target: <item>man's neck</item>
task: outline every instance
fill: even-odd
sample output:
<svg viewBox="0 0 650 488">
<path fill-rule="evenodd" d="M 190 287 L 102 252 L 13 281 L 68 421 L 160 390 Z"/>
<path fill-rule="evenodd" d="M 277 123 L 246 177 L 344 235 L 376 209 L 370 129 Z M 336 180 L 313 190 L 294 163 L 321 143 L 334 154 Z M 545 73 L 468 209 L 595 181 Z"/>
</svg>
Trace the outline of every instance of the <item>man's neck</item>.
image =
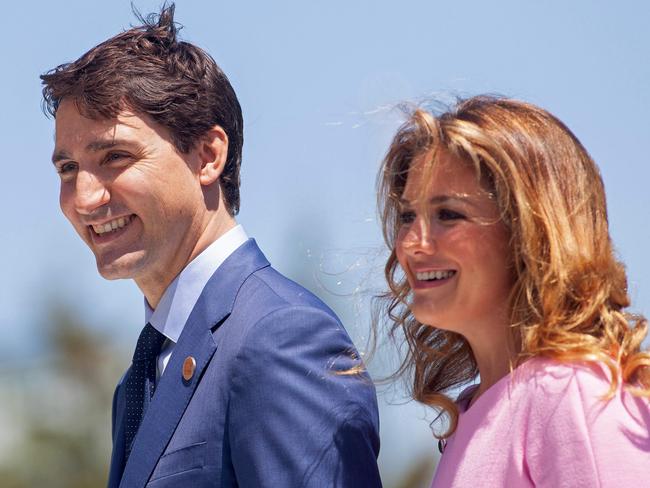
<svg viewBox="0 0 650 488">
<path fill-rule="evenodd" d="M 228 215 L 227 218 L 217 219 L 212 219 L 205 228 L 195 245 L 188 260 L 179 272 L 214 242 L 237 225 L 237 224 L 234 218 Z"/>
<path fill-rule="evenodd" d="M 149 276 L 145 279 L 141 280 L 136 277 L 135 282 L 142 292 L 150 306 L 154 309 L 157 307 L 159 302 L 165 291 L 173 281 L 183 270 L 191 262 L 209 246 L 236 225 L 236 221 L 230 215 L 224 216 L 223 215 L 218 218 L 211 218 L 199 234 L 199 236 L 192 245 L 187 246 L 188 251 L 183 252 L 179 248 L 178 253 L 179 256 L 183 254 L 188 257 L 181 260 L 179 265 L 175 267 L 174 271 L 166 270 L 161 270 L 161 274 L 156 276 Z"/>
</svg>

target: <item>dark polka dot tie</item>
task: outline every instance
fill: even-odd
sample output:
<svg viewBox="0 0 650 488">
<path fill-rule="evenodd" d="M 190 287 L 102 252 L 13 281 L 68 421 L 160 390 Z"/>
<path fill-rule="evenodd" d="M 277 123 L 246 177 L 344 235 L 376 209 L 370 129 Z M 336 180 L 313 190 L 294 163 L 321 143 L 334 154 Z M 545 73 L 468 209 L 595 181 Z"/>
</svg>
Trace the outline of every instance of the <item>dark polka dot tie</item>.
<svg viewBox="0 0 650 488">
<path fill-rule="evenodd" d="M 126 399 L 126 424 L 125 439 L 126 459 L 130 455 L 132 444 L 146 410 L 155 390 L 156 370 L 157 357 L 166 337 L 148 323 L 143 329 L 139 337 L 133 358 L 133 364 L 125 385 L 126 389 L 125 395 Z"/>
</svg>

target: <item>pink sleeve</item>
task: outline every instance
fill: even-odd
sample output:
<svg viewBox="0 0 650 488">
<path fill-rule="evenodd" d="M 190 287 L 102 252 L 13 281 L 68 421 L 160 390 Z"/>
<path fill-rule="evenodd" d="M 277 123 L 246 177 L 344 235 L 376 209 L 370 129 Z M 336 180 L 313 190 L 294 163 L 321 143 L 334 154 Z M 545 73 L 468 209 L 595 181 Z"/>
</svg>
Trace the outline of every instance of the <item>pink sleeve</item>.
<svg viewBox="0 0 650 488">
<path fill-rule="evenodd" d="M 609 384 L 604 373 L 599 365 L 557 368 L 546 380 L 537 383 L 533 395 L 526 444 L 526 459 L 530 477 L 536 487 L 602 487 L 641 486 L 650 479 L 650 443 L 648 429 L 650 415 L 647 401 L 620 391 L 610 400 L 605 402 L 600 399 L 608 390 Z"/>
</svg>

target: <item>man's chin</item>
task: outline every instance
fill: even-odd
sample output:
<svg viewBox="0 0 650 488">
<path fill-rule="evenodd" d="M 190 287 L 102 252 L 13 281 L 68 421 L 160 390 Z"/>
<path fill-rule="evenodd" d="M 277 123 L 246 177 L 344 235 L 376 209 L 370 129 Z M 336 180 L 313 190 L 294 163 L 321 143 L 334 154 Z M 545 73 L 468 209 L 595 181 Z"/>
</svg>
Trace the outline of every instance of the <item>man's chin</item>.
<svg viewBox="0 0 650 488">
<path fill-rule="evenodd" d="M 108 280 L 129 279 L 134 279 L 138 271 L 141 267 L 141 259 L 131 256 L 123 256 L 115 260 L 108 261 L 103 260 L 98 257 L 96 259 L 97 268 L 99 273 L 103 278 Z"/>
</svg>

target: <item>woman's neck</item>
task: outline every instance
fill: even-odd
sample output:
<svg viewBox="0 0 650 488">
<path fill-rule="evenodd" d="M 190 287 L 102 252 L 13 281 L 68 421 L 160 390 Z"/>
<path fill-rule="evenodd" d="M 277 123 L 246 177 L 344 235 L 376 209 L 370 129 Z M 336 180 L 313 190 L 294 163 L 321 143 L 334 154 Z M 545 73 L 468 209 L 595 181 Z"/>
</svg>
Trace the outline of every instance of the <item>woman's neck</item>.
<svg viewBox="0 0 650 488">
<path fill-rule="evenodd" d="M 467 338 L 475 358 L 479 372 L 481 381 L 470 402 L 470 406 L 487 390 L 502 378 L 510 373 L 517 356 L 517 348 L 505 334 L 501 337 L 497 334 L 475 339 Z M 503 329 L 508 332 L 508 327 Z"/>
</svg>

